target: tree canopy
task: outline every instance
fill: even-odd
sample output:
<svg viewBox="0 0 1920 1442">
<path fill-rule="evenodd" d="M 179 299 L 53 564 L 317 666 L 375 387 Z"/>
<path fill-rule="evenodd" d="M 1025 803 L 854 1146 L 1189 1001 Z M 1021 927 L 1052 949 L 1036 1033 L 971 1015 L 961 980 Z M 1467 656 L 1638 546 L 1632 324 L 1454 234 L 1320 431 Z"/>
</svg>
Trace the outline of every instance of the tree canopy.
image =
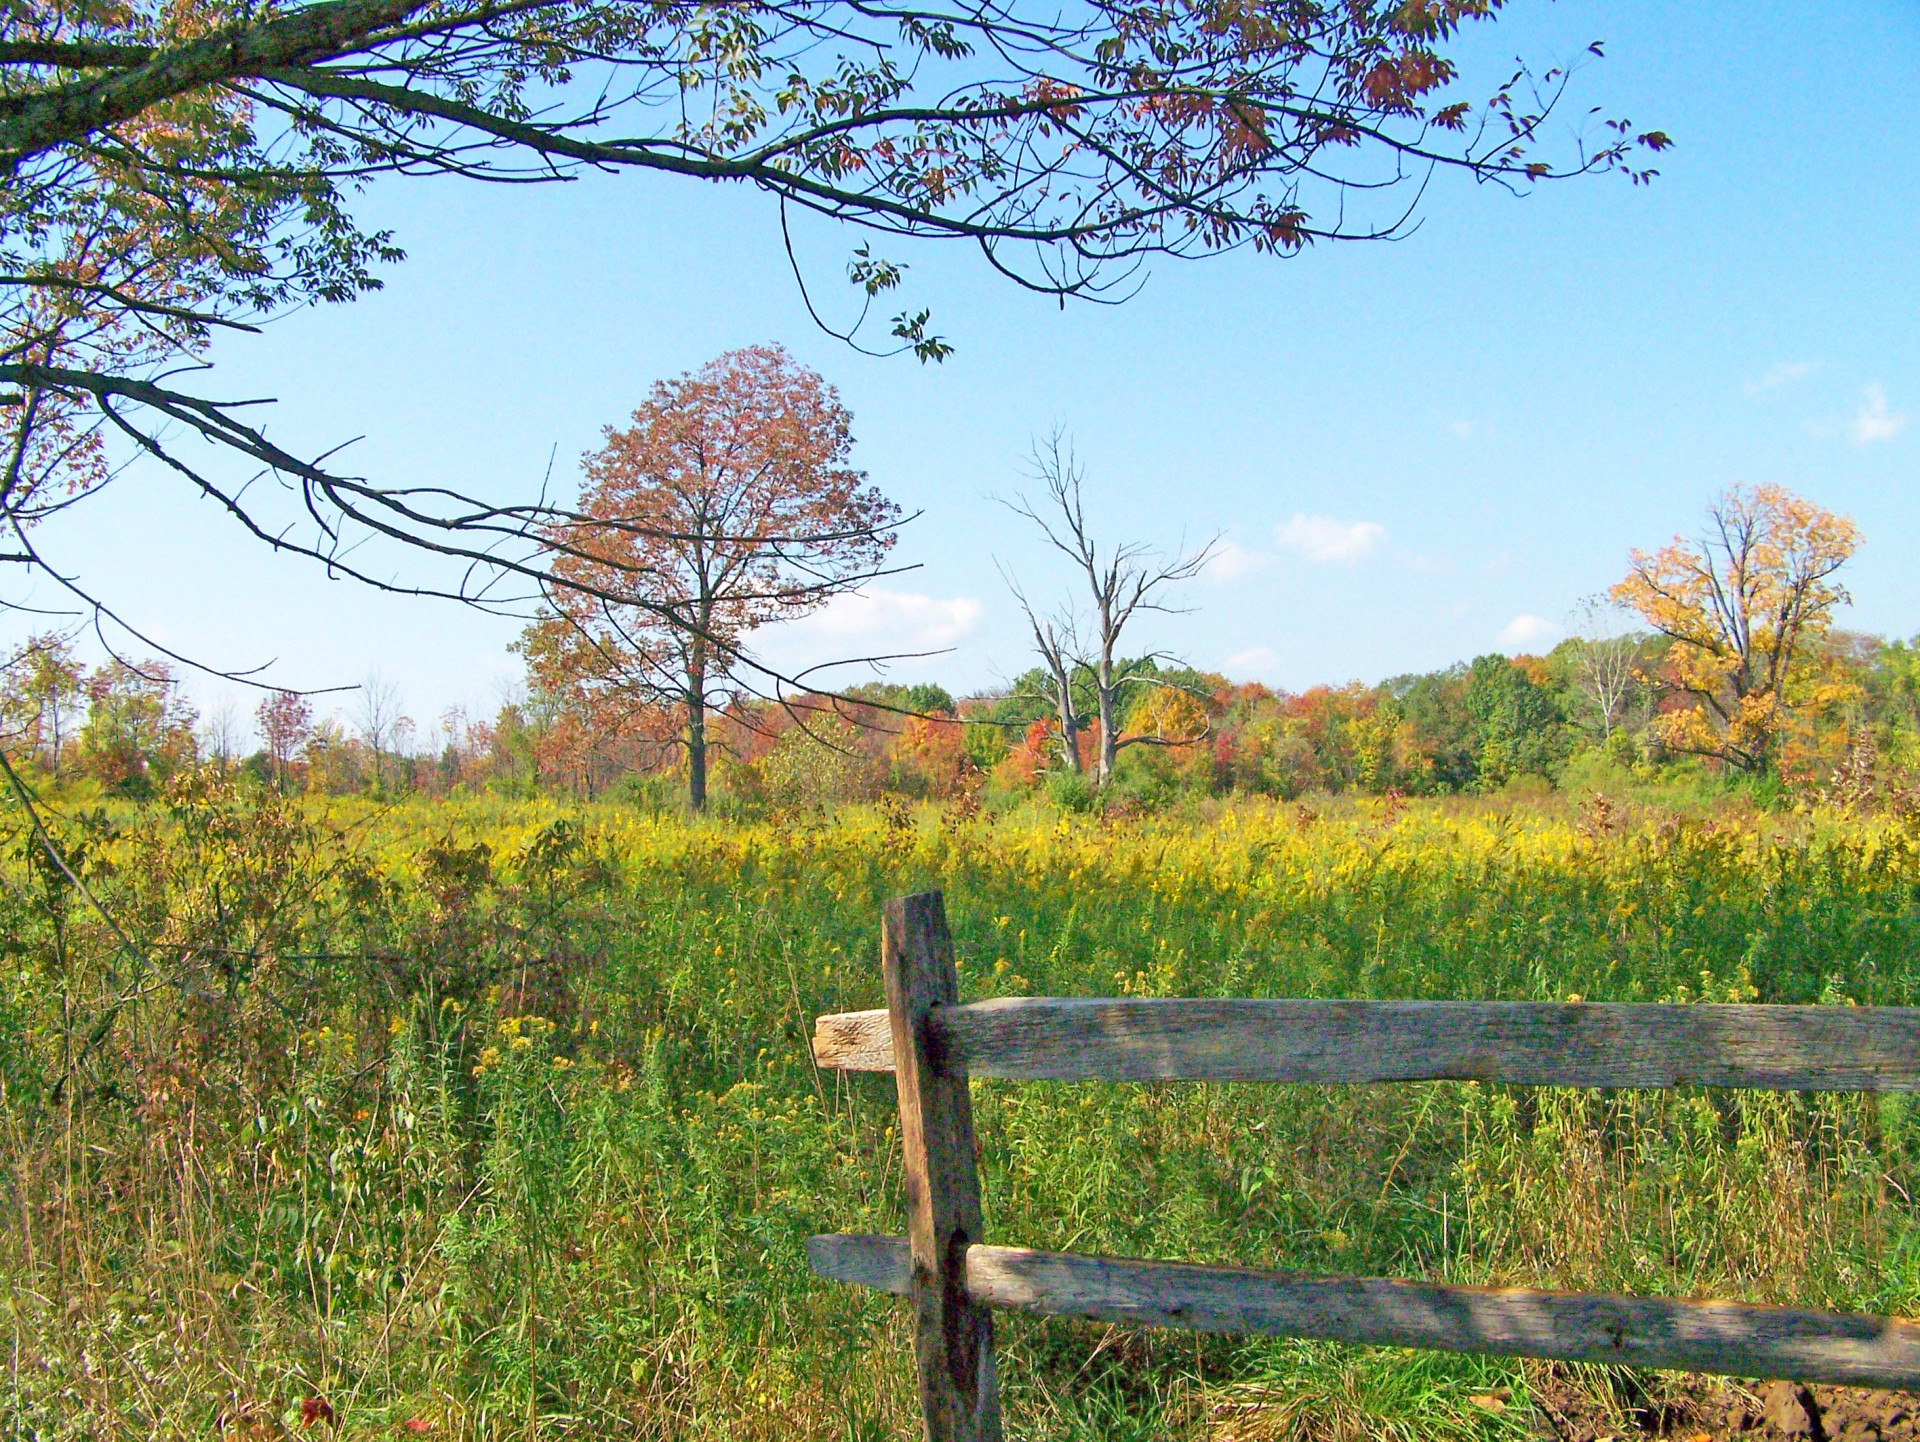
<svg viewBox="0 0 1920 1442">
<path fill-rule="evenodd" d="M 692 374 L 656 384 L 625 430 L 607 429 L 604 447 L 587 457 L 580 511 L 590 519 L 557 523 L 546 534 L 554 555 L 546 616 L 521 643 L 536 678 L 551 692 L 571 690 L 591 703 L 599 725 L 619 727 L 656 719 L 687 759 L 691 805 L 698 811 L 706 802 L 707 710 L 722 705 L 739 682 L 737 661 L 744 633 L 770 621 L 795 618 L 875 576 L 892 544 L 900 511 L 849 464 L 852 419 L 833 388 L 775 346 L 730 351 Z"/>
<path fill-rule="evenodd" d="M 331 0 L 283 4 L 21 1 L 0 27 L 0 374 L 11 424 L 0 498 L 14 563 L 57 577 L 29 535 L 34 520 L 99 491 L 110 478 L 103 435 L 166 466 L 269 546 L 310 556 L 373 585 L 502 604 L 536 590 L 548 573 L 536 536 L 564 512 L 526 494 L 503 500 L 353 477 L 276 444 L 258 416 L 172 379 L 203 359 L 216 329 L 251 328 L 292 305 L 360 296 L 402 252 L 396 238 L 359 218 L 357 199 L 372 178 L 436 173 L 504 182 L 559 181 L 593 169 L 634 169 L 754 187 L 783 210 L 810 210 L 878 237 L 964 240 L 1015 282 L 1062 296 L 1113 293 L 1152 255 L 1204 255 L 1243 246 L 1289 255 L 1316 241 L 1402 234 L 1429 175 L 1448 168 L 1508 186 L 1601 170 L 1643 179 L 1664 135 L 1595 116 L 1565 144 L 1542 145 L 1568 75 L 1523 69 L 1488 94 L 1463 96 L 1450 49 L 1464 26 L 1495 16 L 1501 0 L 1104 0 L 1064 8 L 1018 0 L 748 0 L 720 5 L 658 0 Z M 365 559 L 369 537 L 444 553 L 451 572 L 401 575 Z M 860 244 L 847 277 L 870 305 L 902 282 L 902 264 Z M 946 353 L 924 310 L 902 310 L 888 323 L 897 342 L 928 360 Z M 249 490 L 182 442 L 204 439 L 286 484 Z"/>
<path fill-rule="evenodd" d="M 1790 710 L 1818 689 L 1822 640 L 1831 628 L 1833 611 L 1850 598 L 1834 577 L 1860 544 L 1855 524 L 1775 485 L 1730 489 L 1710 508 L 1706 533 L 1698 542 L 1679 538 L 1654 553 L 1633 551 L 1631 571 L 1611 592 L 1615 600 L 1637 611 L 1653 629 L 1673 642 L 1665 657 L 1671 683 L 1690 703 L 1659 718 L 1660 733 L 1670 747 L 1718 759 L 1742 771 L 1763 772 L 1773 760 Z"/>
</svg>

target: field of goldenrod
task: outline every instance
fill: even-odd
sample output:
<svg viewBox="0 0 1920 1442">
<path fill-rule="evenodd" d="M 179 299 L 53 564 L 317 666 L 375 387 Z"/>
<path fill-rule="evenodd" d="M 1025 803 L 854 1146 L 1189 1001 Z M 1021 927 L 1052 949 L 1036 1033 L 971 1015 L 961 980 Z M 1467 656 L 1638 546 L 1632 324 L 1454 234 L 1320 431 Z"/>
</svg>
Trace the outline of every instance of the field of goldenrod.
<svg viewBox="0 0 1920 1442">
<path fill-rule="evenodd" d="M 0 864 L 0 1254 L 10 1335 L 0 1403 L 15 1437 L 268 1437 L 330 1426 L 346 1437 L 660 1436 L 868 1442 L 914 1429 L 907 1330 L 896 1304 L 812 1281 L 801 1244 L 812 1231 L 902 1231 L 890 1079 L 816 1073 L 805 1042 L 815 1014 L 878 1005 L 877 906 L 890 893 L 944 889 L 969 998 L 1015 993 L 1487 997 L 1912 1003 L 1920 990 L 1920 832 L 1896 820 L 1468 803 L 1228 807 L 1205 817 L 1130 822 L 874 809 L 803 825 L 697 823 L 546 802 L 294 803 L 201 777 L 149 808 L 49 816 L 71 876 L 17 825 Z M 1509 1281 L 1920 1312 L 1920 1123 L 1903 1098 L 1541 1092 L 1452 1084 L 1355 1090 L 975 1084 L 990 1237 L 1042 1247 L 1468 1281 Z M 1471 1397 L 1523 1397 L 1538 1371 L 1508 1362 L 1003 1319 L 1000 1344 L 1011 1435 L 1041 1439 L 1520 1436 L 1526 1409 L 1470 1405 Z"/>
</svg>

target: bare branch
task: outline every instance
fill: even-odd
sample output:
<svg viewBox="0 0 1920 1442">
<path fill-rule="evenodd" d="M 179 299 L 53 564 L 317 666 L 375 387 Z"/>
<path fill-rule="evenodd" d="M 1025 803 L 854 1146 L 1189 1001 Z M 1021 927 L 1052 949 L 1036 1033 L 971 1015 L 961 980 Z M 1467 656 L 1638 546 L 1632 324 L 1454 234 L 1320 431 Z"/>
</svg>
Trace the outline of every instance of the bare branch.
<svg viewBox="0 0 1920 1442">
<path fill-rule="evenodd" d="M 1058 705 L 1063 733 L 1067 733 L 1072 712 L 1069 675 L 1077 668 L 1090 672 L 1100 742 L 1095 764 L 1095 781 L 1103 787 L 1111 780 L 1118 752 L 1133 743 L 1120 732 L 1118 697 L 1126 678 L 1116 675 L 1118 648 L 1127 626 L 1142 612 L 1179 613 L 1165 598 L 1165 588 L 1199 575 L 1220 543 L 1218 535 L 1191 552 L 1182 545 L 1169 554 L 1157 553 L 1144 543 L 1126 542 L 1105 546 L 1094 537 L 1087 518 L 1084 490 L 1085 473 L 1064 433 L 1057 428 L 1035 444 L 1032 455 L 1033 476 L 1045 494 L 1039 502 L 1019 493 L 1001 503 L 1034 526 L 1054 550 L 1068 559 L 1080 574 L 1088 600 L 1088 654 L 1062 667 L 1051 621 L 1044 628 L 1017 582 L 1006 576 L 1032 627 L 1036 648 L 1054 675 L 1062 698 Z M 1075 722 L 1070 741 L 1076 747 L 1078 726 Z M 1077 771 L 1077 749 L 1070 752 Z"/>
</svg>

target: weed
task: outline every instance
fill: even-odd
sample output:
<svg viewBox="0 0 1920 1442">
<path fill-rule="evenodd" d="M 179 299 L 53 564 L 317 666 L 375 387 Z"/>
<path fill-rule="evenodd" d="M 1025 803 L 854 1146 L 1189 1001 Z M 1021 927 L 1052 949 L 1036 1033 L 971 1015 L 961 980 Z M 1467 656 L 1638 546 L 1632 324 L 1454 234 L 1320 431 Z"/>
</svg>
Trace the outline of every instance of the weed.
<svg viewBox="0 0 1920 1442">
<path fill-rule="evenodd" d="M 903 1228 L 888 1079 L 816 1073 L 805 1044 L 814 1014 L 879 1005 L 876 914 L 885 895 L 937 884 L 948 892 L 965 992 L 1910 1002 L 1920 999 L 1920 842 L 1902 821 L 1825 814 L 1674 817 L 1647 807 L 1566 817 L 1512 800 L 1223 808 L 1194 820 L 877 811 L 747 825 L 537 801 L 312 807 L 190 775 L 161 802 L 58 822 L 77 873 L 129 931 L 137 956 L 15 834 L 0 865 L 0 1243 L 10 1358 L 0 1397 L 13 1437 L 189 1436 L 688 1437 L 867 1442 L 914 1426 L 907 1323 L 891 1300 L 813 1281 L 801 1245 L 812 1231 Z M 990 1235 L 1024 1245 L 1303 1269 L 1920 1311 L 1920 1117 L 1900 1099 L 1675 1093 L 1603 1095 L 1448 1084 L 1355 1090 L 975 1084 Z M 1030 1438 L 1517 1438 L 1532 1374 L 1517 1363 L 1279 1341 L 1209 1339 L 1007 1317 L 1000 1350 L 1012 1435 Z"/>
</svg>

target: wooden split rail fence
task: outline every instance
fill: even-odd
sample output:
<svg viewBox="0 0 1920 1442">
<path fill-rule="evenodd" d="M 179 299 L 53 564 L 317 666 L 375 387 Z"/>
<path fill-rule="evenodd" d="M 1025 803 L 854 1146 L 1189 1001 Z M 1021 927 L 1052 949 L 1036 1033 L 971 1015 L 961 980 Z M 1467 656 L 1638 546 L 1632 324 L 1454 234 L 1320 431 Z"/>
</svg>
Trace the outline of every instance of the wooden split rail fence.
<svg viewBox="0 0 1920 1442">
<path fill-rule="evenodd" d="M 1690 1085 L 1785 1091 L 1920 1091 L 1920 1008 L 1637 1004 L 1014 998 L 962 1005 L 940 893 L 898 898 L 885 906 L 882 959 L 887 1009 L 818 1017 L 812 1049 L 820 1067 L 896 1075 L 909 1236 L 820 1235 L 808 1240 L 811 1268 L 822 1277 L 897 1293 L 912 1301 L 918 1385 L 929 1442 L 988 1442 L 1001 1436 L 990 1314 L 993 1308 L 1142 1325 L 1671 1368 L 1734 1375 L 1887 1387 L 1920 1386 L 1920 1324 L 1898 1319 L 1742 1304 L 1451 1286 L 1372 1278 L 1318 1278 L 1240 1268 L 1040 1252 L 984 1243 L 967 1079 L 1254 1082 L 1341 1084 L 1451 1080 L 1593 1088 L 1663 1088 Z"/>
</svg>

